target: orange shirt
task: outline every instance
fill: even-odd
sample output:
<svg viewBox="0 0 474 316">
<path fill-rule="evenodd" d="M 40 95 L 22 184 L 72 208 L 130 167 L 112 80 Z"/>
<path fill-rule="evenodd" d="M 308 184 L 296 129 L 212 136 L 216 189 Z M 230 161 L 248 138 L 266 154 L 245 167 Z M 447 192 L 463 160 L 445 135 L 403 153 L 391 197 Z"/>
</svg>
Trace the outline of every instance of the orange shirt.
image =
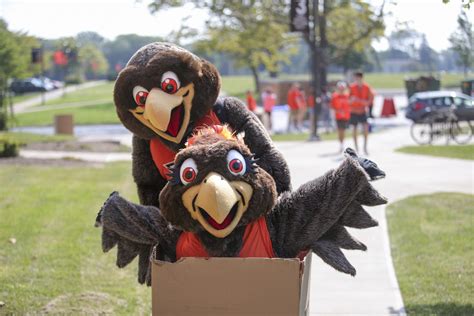
<svg viewBox="0 0 474 316">
<path fill-rule="evenodd" d="M 262 95 L 262 99 L 263 103 L 264 111 L 268 112 L 272 112 L 272 110 L 276 103 L 276 95 L 273 93 L 263 93 Z"/>
<path fill-rule="evenodd" d="M 295 110 L 300 108 L 302 95 L 299 89 L 293 89 L 293 88 L 288 91 L 287 100 L 288 106 L 291 108 L 289 109 Z"/>
<path fill-rule="evenodd" d="M 373 92 L 369 85 L 363 83 L 360 87 L 356 82 L 350 85 L 350 98 L 356 98 L 349 101 L 350 108 L 352 113 L 362 114 L 365 113 L 367 107 L 373 102 L 374 96 Z"/>
<path fill-rule="evenodd" d="M 315 100 L 314 96 L 310 94 L 307 98 L 307 104 L 308 108 L 314 108 L 315 104 Z"/>
<path fill-rule="evenodd" d="M 336 120 L 349 120 L 350 118 L 349 96 L 349 95 L 345 93 L 341 94 L 337 92 L 332 93 L 331 102 L 331 107 L 335 110 L 335 114 Z"/>
<path fill-rule="evenodd" d="M 247 226 L 244 233 L 242 247 L 238 256 L 242 258 L 250 257 L 269 258 L 275 258 L 276 256 L 273 249 L 265 218 L 263 216 L 248 225 Z M 180 236 L 176 248 L 176 259 L 178 260 L 183 257 L 210 257 L 196 234 L 189 232 L 183 232 Z"/>
<path fill-rule="evenodd" d="M 256 102 L 254 98 L 251 94 L 247 94 L 247 103 L 248 109 L 252 112 L 254 112 L 255 111 L 257 106 Z"/>
</svg>

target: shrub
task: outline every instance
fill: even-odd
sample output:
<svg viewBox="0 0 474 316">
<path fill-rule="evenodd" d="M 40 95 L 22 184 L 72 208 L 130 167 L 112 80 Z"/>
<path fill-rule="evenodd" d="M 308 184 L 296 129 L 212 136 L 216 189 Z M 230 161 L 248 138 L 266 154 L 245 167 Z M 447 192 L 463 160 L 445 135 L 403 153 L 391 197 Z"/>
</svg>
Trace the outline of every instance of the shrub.
<svg viewBox="0 0 474 316">
<path fill-rule="evenodd" d="M 0 143 L 0 158 L 13 157 L 17 157 L 19 153 L 19 143 L 13 141 L 5 140 L 1 140 Z"/>
</svg>

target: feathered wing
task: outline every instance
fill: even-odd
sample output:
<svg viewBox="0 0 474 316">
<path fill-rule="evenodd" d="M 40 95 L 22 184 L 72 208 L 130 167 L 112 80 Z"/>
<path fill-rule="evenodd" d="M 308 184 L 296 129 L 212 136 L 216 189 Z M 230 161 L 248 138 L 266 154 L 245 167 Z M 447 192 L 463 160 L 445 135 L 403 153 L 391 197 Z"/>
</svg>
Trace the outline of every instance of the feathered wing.
<svg viewBox="0 0 474 316">
<path fill-rule="evenodd" d="M 228 124 L 235 132 L 239 133 L 244 132 L 245 134 L 244 139 L 245 143 L 258 160 L 257 164 L 266 171 L 274 178 L 277 188 L 277 192 L 280 193 L 291 190 L 291 182 L 289 168 L 282 154 L 277 150 L 265 128 L 255 114 L 249 111 L 245 105 L 238 98 L 227 97 L 218 100 L 213 109 L 220 121 L 224 124 Z"/>
<path fill-rule="evenodd" d="M 296 257 L 300 251 L 311 250 L 319 256 L 324 261 L 339 271 L 350 274 L 355 276 L 356 271 L 340 249 L 351 249 L 366 250 L 366 246 L 349 234 L 345 227 L 350 227 L 362 229 L 377 226 L 377 222 L 364 210 L 363 206 L 372 206 L 384 204 L 388 201 L 377 192 L 369 182 L 367 173 L 362 167 L 357 157 L 349 157 L 336 169 L 330 171 L 321 177 L 303 185 L 295 191 L 282 194 L 272 212 L 267 216 L 268 224 L 275 250 L 280 257 Z"/>
<path fill-rule="evenodd" d="M 155 245 L 159 245 L 162 256 L 163 255 L 171 260 L 175 260 L 175 241 L 177 240 L 178 232 L 171 229 L 158 208 L 151 206 L 144 206 L 132 203 L 119 196 L 118 192 L 113 192 L 106 201 L 97 216 L 96 222 L 96 226 L 102 226 L 102 248 L 104 252 L 107 252 L 117 245 L 117 258 L 116 263 L 119 268 L 125 267 L 138 256 L 138 283 L 144 283 L 151 284 L 150 261 L 150 257 L 152 250 Z"/>
</svg>

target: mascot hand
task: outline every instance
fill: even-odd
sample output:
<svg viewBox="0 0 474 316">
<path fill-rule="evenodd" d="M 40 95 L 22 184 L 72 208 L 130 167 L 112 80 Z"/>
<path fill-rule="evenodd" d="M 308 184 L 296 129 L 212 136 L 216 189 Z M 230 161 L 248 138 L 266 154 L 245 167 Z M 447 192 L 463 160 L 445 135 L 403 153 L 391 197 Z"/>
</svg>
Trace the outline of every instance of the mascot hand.
<svg viewBox="0 0 474 316">
<path fill-rule="evenodd" d="M 384 171 L 379 168 L 376 163 L 368 159 L 361 157 L 358 156 L 355 151 L 351 148 L 347 148 L 344 152 L 346 156 L 349 156 L 356 160 L 369 176 L 371 181 L 377 180 L 380 179 L 385 178 L 386 175 Z"/>
</svg>

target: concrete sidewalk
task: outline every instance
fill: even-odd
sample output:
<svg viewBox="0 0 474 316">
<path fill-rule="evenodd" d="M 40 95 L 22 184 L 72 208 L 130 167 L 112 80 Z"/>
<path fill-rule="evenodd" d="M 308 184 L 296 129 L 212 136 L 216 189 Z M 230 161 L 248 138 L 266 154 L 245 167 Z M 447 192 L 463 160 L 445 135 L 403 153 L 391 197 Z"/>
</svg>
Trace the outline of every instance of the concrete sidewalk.
<svg viewBox="0 0 474 316">
<path fill-rule="evenodd" d="M 379 227 L 363 230 L 351 230 L 355 236 L 369 247 L 367 252 L 355 251 L 345 251 L 349 260 L 357 270 L 357 275 L 353 277 L 337 272 L 314 255 L 310 294 L 311 298 L 310 311 L 312 315 L 405 315 L 404 306 L 393 267 L 385 215 L 385 205 L 367 209 L 379 222 Z M 373 183 L 382 194 L 388 197 L 390 203 L 411 195 L 444 191 L 474 193 L 473 184 L 474 162 L 464 160 L 439 158 L 394 153 L 394 149 L 406 145 L 414 145 L 409 135 L 409 126 L 396 128 L 370 135 L 369 142 L 370 159 L 374 160 L 387 174 L 387 178 Z M 343 159 L 342 155 L 336 153 L 339 147 L 336 141 L 314 143 L 306 142 L 293 142 L 277 143 L 289 163 L 294 188 L 320 175 L 337 166 Z M 352 147 L 352 142 L 348 140 L 347 145 Z"/>
</svg>

